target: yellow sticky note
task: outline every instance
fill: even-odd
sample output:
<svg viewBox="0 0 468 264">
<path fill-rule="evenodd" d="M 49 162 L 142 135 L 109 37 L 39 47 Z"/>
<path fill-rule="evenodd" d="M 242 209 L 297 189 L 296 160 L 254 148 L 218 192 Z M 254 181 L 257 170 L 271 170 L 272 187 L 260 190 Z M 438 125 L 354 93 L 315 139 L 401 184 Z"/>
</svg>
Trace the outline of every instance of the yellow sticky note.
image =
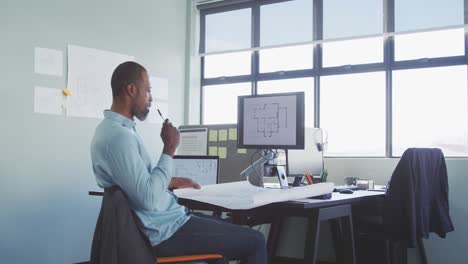
<svg viewBox="0 0 468 264">
<path fill-rule="evenodd" d="M 227 155 L 227 148 L 225 147 L 219 147 L 218 150 L 218 156 L 222 159 L 226 159 Z"/>
<path fill-rule="evenodd" d="M 229 131 L 229 140 L 237 140 L 237 128 L 230 128 Z"/>
<path fill-rule="evenodd" d="M 63 95 L 67 96 L 71 96 L 71 91 L 70 90 L 65 88 L 65 89 L 62 90 Z"/>
<path fill-rule="evenodd" d="M 246 154 L 247 153 L 247 149 L 238 148 L 237 151 L 238 154 Z"/>
<path fill-rule="evenodd" d="M 209 141 L 218 141 L 218 130 L 210 130 L 209 133 Z"/>
<path fill-rule="evenodd" d="M 218 147 L 214 146 L 210 146 L 208 150 L 208 155 L 211 156 L 217 156 L 218 154 Z"/>
<path fill-rule="evenodd" d="M 225 129 L 221 129 L 223 130 L 219 130 L 219 135 L 218 140 L 221 141 L 227 141 L 227 130 Z"/>
</svg>

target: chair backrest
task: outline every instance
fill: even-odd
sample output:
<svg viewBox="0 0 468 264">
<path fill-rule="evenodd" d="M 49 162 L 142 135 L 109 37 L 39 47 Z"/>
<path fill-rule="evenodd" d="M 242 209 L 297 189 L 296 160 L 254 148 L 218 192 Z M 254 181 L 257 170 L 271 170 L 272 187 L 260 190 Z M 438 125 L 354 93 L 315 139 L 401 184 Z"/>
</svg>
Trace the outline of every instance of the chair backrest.
<svg viewBox="0 0 468 264">
<path fill-rule="evenodd" d="M 141 223 L 129 205 L 127 198 L 122 190 L 117 186 L 105 189 L 100 212 L 94 234 L 91 252 L 91 259 L 90 263 L 111 264 L 141 263 L 145 264 L 155 263 L 155 259 L 152 253 L 151 247 L 148 240 L 140 231 L 139 226 Z"/>
<path fill-rule="evenodd" d="M 444 237 L 446 233 L 453 230 L 453 226 L 449 215 L 448 196 L 448 187 L 447 170 L 443 153 L 440 149 L 432 148 L 410 148 L 405 151 L 402 156 L 393 173 L 388 186 L 384 206 L 384 216 L 383 218 L 386 232 L 388 237 L 396 241 L 407 241 L 410 246 L 414 246 L 418 238 L 422 237 L 427 238 L 430 232 L 436 232 L 439 236 Z"/>
</svg>

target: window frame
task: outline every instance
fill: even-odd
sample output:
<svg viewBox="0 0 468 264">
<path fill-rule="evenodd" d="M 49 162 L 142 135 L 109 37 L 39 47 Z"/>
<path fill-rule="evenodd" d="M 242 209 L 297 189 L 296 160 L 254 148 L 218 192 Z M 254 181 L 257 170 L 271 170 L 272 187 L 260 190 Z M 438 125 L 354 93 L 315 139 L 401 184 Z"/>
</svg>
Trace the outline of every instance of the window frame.
<svg viewBox="0 0 468 264">
<path fill-rule="evenodd" d="M 383 34 L 388 34 L 383 42 L 383 62 L 354 65 L 350 65 L 327 67 L 322 67 L 322 49 L 321 44 L 314 44 L 313 49 L 313 69 L 306 69 L 263 73 L 259 73 L 259 51 L 253 48 L 260 45 L 260 6 L 284 2 L 289 0 L 246 0 L 242 1 L 235 1 L 231 4 L 227 3 L 212 7 L 200 8 L 200 53 L 203 54 L 205 50 L 205 19 L 207 15 L 247 8 L 251 8 L 252 15 L 251 34 L 251 75 L 210 78 L 204 78 L 204 56 L 201 57 L 200 78 L 200 123 L 203 124 L 203 86 L 244 82 L 251 82 L 251 95 L 257 95 L 257 82 L 286 79 L 314 77 L 314 127 L 320 127 L 320 76 L 326 76 L 381 71 L 385 72 L 386 101 L 385 112 L 385 158 L 393 158 L 392 153 L 392 74 L 394 70 L 415 69 L 450 66 L 458 66 L 463 65 L 468 67 L 468 33 L 466 29 L 464 35 L 464 55 L 433 58 L 395 61 L 395 47 L 392 33 L 395 29 L 395 0 L 383 0 L 383 23 L 384 27 Z M 323 0 L 310 0 L 314 2 L 312 6 L 313 20 L 313 41 L 323 40 Z M 343 158 L 382 158 L 382 156 L 327 156 L 328 159 L 336 157 Z M 464 15 L 468 14 L 468 6 L 465 5 Z M 468 21 L 468 17 L 465 15 L 465 21 Z"/>
</svg>

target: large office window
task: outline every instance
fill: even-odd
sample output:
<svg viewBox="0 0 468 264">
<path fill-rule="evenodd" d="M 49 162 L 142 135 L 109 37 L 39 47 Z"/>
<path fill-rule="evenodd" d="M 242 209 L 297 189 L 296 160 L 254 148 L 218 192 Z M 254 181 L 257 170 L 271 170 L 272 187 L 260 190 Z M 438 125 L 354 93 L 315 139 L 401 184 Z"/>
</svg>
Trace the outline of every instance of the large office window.
<svg viewBox="0 0 468 264">
<path fill-rule="evenodd" d="M 335 0 L 323 0 L 323 29 L 324 39 L 332 39 L 348 37 L 362 36 L 378 34 L 383 32 L 383 1 L 379 0 L 355 0 L 351 1 Z"/>
<path fill-rule="evenodd" d="M 243 95 L 247 95 L 251 94 L 251 87 L 250 83 L 234 83 L 236 84 L 215 85 L 203 87 L 203 101 L 205 102 L 203 112 L 203 122 L 206 124 L 237 123 L 237 97 Z"/>
<path fill-rule="evenodd" d="M 204 77 L 207 78 L 221 77 L 242 75 L 246 75 L 250 74 L 251 68 L 251 52 L 240 52 L 221 54 L 211 55 L 203 57 L 205 61 L 204 68 Z"/>
<path fill-rule="evenodd" d="M 313 13 L 312 4 L 313 2 L 309 0 L 298 0 L 294 1 L 287 1 L 260 6 L 260 40 L 261 46 L 268 46 L 293 43 L 299 43 L 312 40 Z"/>
<path fill-rule="evenodd" d="M 394 71 L 393 78 L 393 155 L 399 156 L 408 147 L 436 147 L 444 150 L 445 155 L 454 156 L 468 156 L 468 117 L 467 70 L 467 66 L 445 67 Z"/>
<path fill-rule="evenodd" d="M 349 65 L 356 65 L 370 63 L 383 63 L 383 45 L 384 37 L 375 37 L 373 38 L 368 38 L 352 40 L 329 42 L 323 44 L 323 66 L 326 67 Z"/>
<path fill-rule="evenodd" d="M 385 156 L 385 73 L 381 72 L 372 72 L 374 73 L 351 74 L 322 77 L 322 82 L 320 92 L 321 97 L 320 106 L 320 115 L 321 127 L 325 128 L 328 132 L 328 140 L 329 140 L 327 153 L 331 156 Z"/>
<path fill-rule="evenodd" d="M 258 82 L 258 94 L 280 93 L 293 92 L 305 92 L 305 127 L 314 127 L 314 94 L 313 92 L 314 78 L 298 78 L 296 79 L 286 79 L 280 80 L 262 81 Z"/>
<path fill-rule="evenodd" d="M 394 37 L 395 47 L 395 60 L 407 60 L 431 58 L 437 58 L 453 56 L 464 56 L 464 29 L 453 29 L 451 30 L 447 30 L 428 32 L 399 35 Z"/>
<path fill-rule="evenodd" d="M 311 69 L 313 66 L 313 45 L 302 45 L 298 46 L 286 47 L 267 49 L 261 50 L 259 52 L 260 62 L 259 60 L 260 69 L 260 73 L 286 71 L 306 69 Z"/>
<path fill-rule="evenodd" d="M 201 23 L 200 52 L 203 57 L 201 66 L 202 122 L 206 124 L 223 123 L 232 123 L 236 121 L 236 99 L 237 95 L 305 91 L 306 126 L 323 127 L 328 133 L 328 148 L 324 155 L 331 157 L 388 157 L 399 156 L 409 147 L 440 147 L 448 157 L 468 157 L 468 72 L 467 35 L 464 23 L 468 9 L 463 0 L 360 0 L 352 1 L 330 0 L 247 0 L 243 1 L 226 1 L 200 10 Z"/>
<path fill-rule="evenodd" d="M 248 48 L 251 46 L 251 37 L 250 33 L 251 19 L 251 12 L 250 8 L 231 11 L 221 13 L 211 14 L 206 16 L 206 23 L 205 30 L 206 34 L 205 45 L 205 52 L 212 52 L 228 50 L 236 50 Z"/>
<path fill-rule="evenodd" d="M 417 30 L 432 28 L 436 28 L 449 26 L 460 25 L 464 24 L 464 0 L 394 0 L 395 12 L 395 29 L 397 32 Z"/>
</svg>

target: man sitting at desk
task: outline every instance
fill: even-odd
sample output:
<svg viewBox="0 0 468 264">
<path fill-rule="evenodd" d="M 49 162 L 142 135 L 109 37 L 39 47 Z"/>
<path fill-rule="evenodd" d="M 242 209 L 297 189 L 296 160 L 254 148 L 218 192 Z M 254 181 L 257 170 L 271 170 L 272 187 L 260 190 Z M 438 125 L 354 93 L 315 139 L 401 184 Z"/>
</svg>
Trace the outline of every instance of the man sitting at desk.
<svg viewBox="0 0 468 264">
<path fill-rule="evenodd" d="M 248 263 L 257 264 L 267 263 L 267 258 L 265 240 L 263 234 L 250 228 L 235 225 L 207 217 L 192 216 L 185 207 L 178 204 L 176 196 L 170 191 L 179 188 L 201 188 L 197 183 L 187 178 L 172 177 L 172 159 L 180 140 L 179 131 L 166 119 L 163 124 L 160 135 L 164 145 L 159 161 L 155 166 L 145 148 L 141 139 L 136 131 L 134 117 L 142 121 L 148 115 L 152 100 L 151 87 L 146 69 L 138 63 L 132 62 L 126 62 L 119 65 L 113 73 L 111 81 L 113 102 L 110 110 L 104 111 L 104 119 L 97 127 L 91 145 L 91 152 L 93 168 L 97 183 L 102 189 L 117 185 L 124 191 L 128 198 L 131 207 L 140 219 L 144 226 L 144 232 L 148 238 L 156 255 L 160 257 L 176 255 L 205 254 L 209 253 L 222 254 L 228 259 L 232 258 L 244 260 Z"/>
</svg>

